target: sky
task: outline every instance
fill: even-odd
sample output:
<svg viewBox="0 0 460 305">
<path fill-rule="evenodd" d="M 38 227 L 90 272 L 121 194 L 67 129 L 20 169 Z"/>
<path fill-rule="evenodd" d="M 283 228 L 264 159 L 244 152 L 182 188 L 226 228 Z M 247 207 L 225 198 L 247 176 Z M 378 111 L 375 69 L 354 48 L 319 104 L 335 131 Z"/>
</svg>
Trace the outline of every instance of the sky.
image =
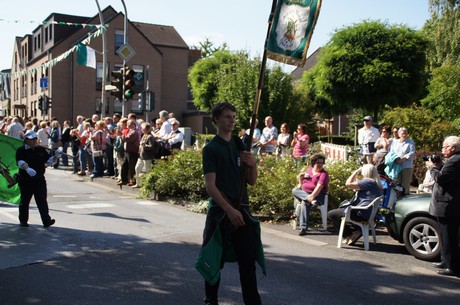
<svg viewBox="0 0 460 305">
<path fill-rule="evenodd" d="M 267 23 L 272 1 L 268 0 L 234 0 L 230 1 L 216 0 L 200 0 L 196 1 L 184 0 L 125 0 L 129 19 L 133 21 L 174 26 L 177 31 L 190 46 L 194 46 L 208 38 L 217 46 L 226 43 L 231 50 L 246 50 L 253 56 L 261 56 L 267 31 Z M 429 17 L 428 6 L 428 0 L 323 0 L 321 10 L 317 24 L 313 34 L 308 54 L 313 53 L 317 48 L 326 44 L 336 30 L 366 20 L 377 20 L 386 21 L 391 24 L 404 24 L 416 29 L 420 29 Z M 19 0 L 17 1 L 2 1 L 0 16 L 0 70 L 11 68 L 12 57 L 15 37 L 30 34 L 46 18 L 53 12 L 65 14 L 91 17 L 98 14 L 96 1 L 86 0 L 71 1 L 53 0 Z M 101 10 L 110 5 L 117 11 L 123 11 L 122 1 L 110 0 L 98 0 Z"/>
</svg>

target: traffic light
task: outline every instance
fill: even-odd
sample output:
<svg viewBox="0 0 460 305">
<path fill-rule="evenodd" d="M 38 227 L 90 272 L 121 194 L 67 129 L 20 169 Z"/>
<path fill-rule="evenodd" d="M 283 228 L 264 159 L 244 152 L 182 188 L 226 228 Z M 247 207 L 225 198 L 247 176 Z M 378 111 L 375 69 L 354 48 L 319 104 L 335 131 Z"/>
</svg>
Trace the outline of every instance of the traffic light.
<svg viewBox="0 0 460 305">
<path fill-rule="evenodd" d="M 52 106 L 52 99 L 49 97 L 45 95 L 44 104 L 45 102 L 45 111 L 48 111 Z"/>
<path fill-rule="evenodd" d="M 150 91 L 149 94 L 149 101 L 147 107 L 148 105 L 147 110 L 149 111 L 153 111 L 155 108 L 155 93 L 152 91 Z"/>
<path fill-rule="evenodd" d="M 123 80 L 124 70 L 123 68 L 117 71 L 113 71 L 111 72 L 111 76 L 115 79 L 111 81 L 111 85 L 115 86 L 116 88 L 111 91 L 111 95 L 115 96 L 117 99 L 121 101 L 122 100 L 123 84 Z"/>
<path fill-rule="evenodd" d="M 139 105 L 139 109 L 142 111 L 145 111 L 146 107 L 146 92 L 144 91 L 140 92 L 142 93 L 138 93 L 139 100 L 138 98 Z"/>
<path fill-rule="evenodd" d="M 39 96 L 38 101 L 38 106 L 39 110 L 43 111 L 43 96 Z"/>
<path fill-rule="evenodd" d="M 124 81 L 125 83 L 124 90 L 125 88 L 124 95 L 126 100 L 129 100 L 133 98 L 134 94 L 133 86 L 135 85 L 134 79 L 133 78 L 135 73 L 134 70 L 127 68 L 125 71 L 125 77 Z"/>
</svg>

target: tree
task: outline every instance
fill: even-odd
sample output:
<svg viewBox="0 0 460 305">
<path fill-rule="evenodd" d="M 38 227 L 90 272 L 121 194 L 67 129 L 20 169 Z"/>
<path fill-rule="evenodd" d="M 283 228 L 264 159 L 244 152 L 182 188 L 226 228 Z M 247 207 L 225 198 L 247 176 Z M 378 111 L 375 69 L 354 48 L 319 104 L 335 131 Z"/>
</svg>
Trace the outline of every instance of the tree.
<svg viewBox="0 0 460 305">
<path fill-rule="evenodd" d="M 234 57 L 229 51 L 223 50 L 218 50 L 211 57 L 205 58 L 197 61 L 190 70 L 188 78 L 190 84 L 195 106 L 200 109 L 205 110 L 210 110 L 214 104 L 218 102 L 216 95 L 220 84 L 220 70 L 221 66 L 231 62 Z"/>
<path fill-rule="evenodd" d="M 191 69 L 189 73 L 189 80 L 195 105 L 202 110 L 210 110 L 215 103 L 222 101 L 227 101 L 235 105 L 239 114 L 237 118 L 237 128 L 248 128 L 249 120 L 252 115 L 261 62 L 259 59 L 251 59 L 245 51 L 230 52 L 225 50 L 219 50 L 210 57 L 199 60 Z M 266 70 L 258 115 L 259 121 L 267 115 L 272 115 L 275 124 L 279 125 L 284 122 L 288 122 L 291 128 L 296 124 L 302 122 L 309 122 L 313 112 L 308 108 L 304 98 L 292 87 L 292 78 L 278 67 Z"/>
<path fill-rule="evenodd" d="M 408 105 L 419 99 L 426 82 L 426 76 L 424 72 L 427 40 L 418 32 L 402 25 L 391 25 L 378 21 L 363 21 L 363 22 L 337 31 L 333 36 L 330 42 L 322 49 L 317 70 L 314 75 L 314 87 L 317 95 L 321 100 L 329 102 L 333 108 L 343 112 L 343 108 L 353 107 L 360 108 L 365 110 L 377 119 L 379 111 L 383 106 L 388 105 L 392 107 Z M 305 77 L 311 77 L 307 73 Z"/>
<path fill-rule="evenodd" d="M 430 70 L 441 66 L 444 64 L 454 64 L 458 61 L 460 54 L 460 1 L 456 0 L 429 0 L 429 8 L 431 13 L 431 17 L 424 26 L 423 31 L 430 42 L 430 47 L 428 51 L 428 58 Z"/>
<path fill-rule="evenodd" d="M 460 5 L 458 0 L 430 0 L 431 19 L 425 24 L 423 30 L 425 34 L 431 42 L 428 49 L 429 67 L 432 77 L 427 88 L 429 94 L 422 100 L 422 104 L 430 109 L 438 117 L 450 121 L 456 121 L 457 127 L 460 122 L 458 115 L 460 111 L 460 65 L 459 61 L 460 57 Z"/>
<path fill-rule="evenodd" d="M 460 65 L 448 65 L 446 64 L 433 70 L 432 74 L 432 78 L 427 88 L 430 93 L 422 100 L 422 104 L 435 112 L 437 116 L 448 121 L 460 120 L 459 116 L 460 110 Z"/>
<path fill-rule="evenodd" d="M 212 42 L 209 38 L 205 38 L 205 40 L 201 42 L 199 42 L 199 46 L 192 46 L 192 49 L 196 49 L 201 51 L 201 55 L 204 59 L 211 56 L 218 51 L 227 50 L 228 50 L 228 47 L 226 43 L 223 43 L 221 46 L 217 47 L 214 46 L 214 42 Z"/>
</svg>

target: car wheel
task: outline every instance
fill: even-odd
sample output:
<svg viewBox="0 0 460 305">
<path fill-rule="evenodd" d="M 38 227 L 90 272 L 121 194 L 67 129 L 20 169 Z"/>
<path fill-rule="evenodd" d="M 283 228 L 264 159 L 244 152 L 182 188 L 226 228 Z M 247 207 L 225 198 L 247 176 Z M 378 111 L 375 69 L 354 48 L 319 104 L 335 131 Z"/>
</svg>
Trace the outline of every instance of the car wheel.
<svg viewBox="0 0 460 305">
<path fill-rule="evenodd" d="M 440 234 L 437 222 L 431 218 L 423 217 L 417 217 L 410 220 L 406 225 L 403 232 L 403 238 L 404 244 L 409 253 L 415 257 L 422 260 L 431 261 L 436 259 L 440 256 L 441 246 Z"/>
</svg>

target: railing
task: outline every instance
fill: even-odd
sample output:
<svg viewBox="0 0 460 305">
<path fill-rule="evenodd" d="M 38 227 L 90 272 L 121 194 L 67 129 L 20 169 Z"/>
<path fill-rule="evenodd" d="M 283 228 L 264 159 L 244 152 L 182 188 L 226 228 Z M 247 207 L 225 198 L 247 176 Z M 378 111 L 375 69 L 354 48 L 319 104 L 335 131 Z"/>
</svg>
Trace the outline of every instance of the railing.
<svg viewBox="0 0 460 305">
<path fill-rule="evenodd" d="M 348 157 L 349 149 L 347 146 L 321 142 L 321 150 L 325 156 L 329 159 L 344 160 L 344 161 L 348 160 Z"/>
</svg>

